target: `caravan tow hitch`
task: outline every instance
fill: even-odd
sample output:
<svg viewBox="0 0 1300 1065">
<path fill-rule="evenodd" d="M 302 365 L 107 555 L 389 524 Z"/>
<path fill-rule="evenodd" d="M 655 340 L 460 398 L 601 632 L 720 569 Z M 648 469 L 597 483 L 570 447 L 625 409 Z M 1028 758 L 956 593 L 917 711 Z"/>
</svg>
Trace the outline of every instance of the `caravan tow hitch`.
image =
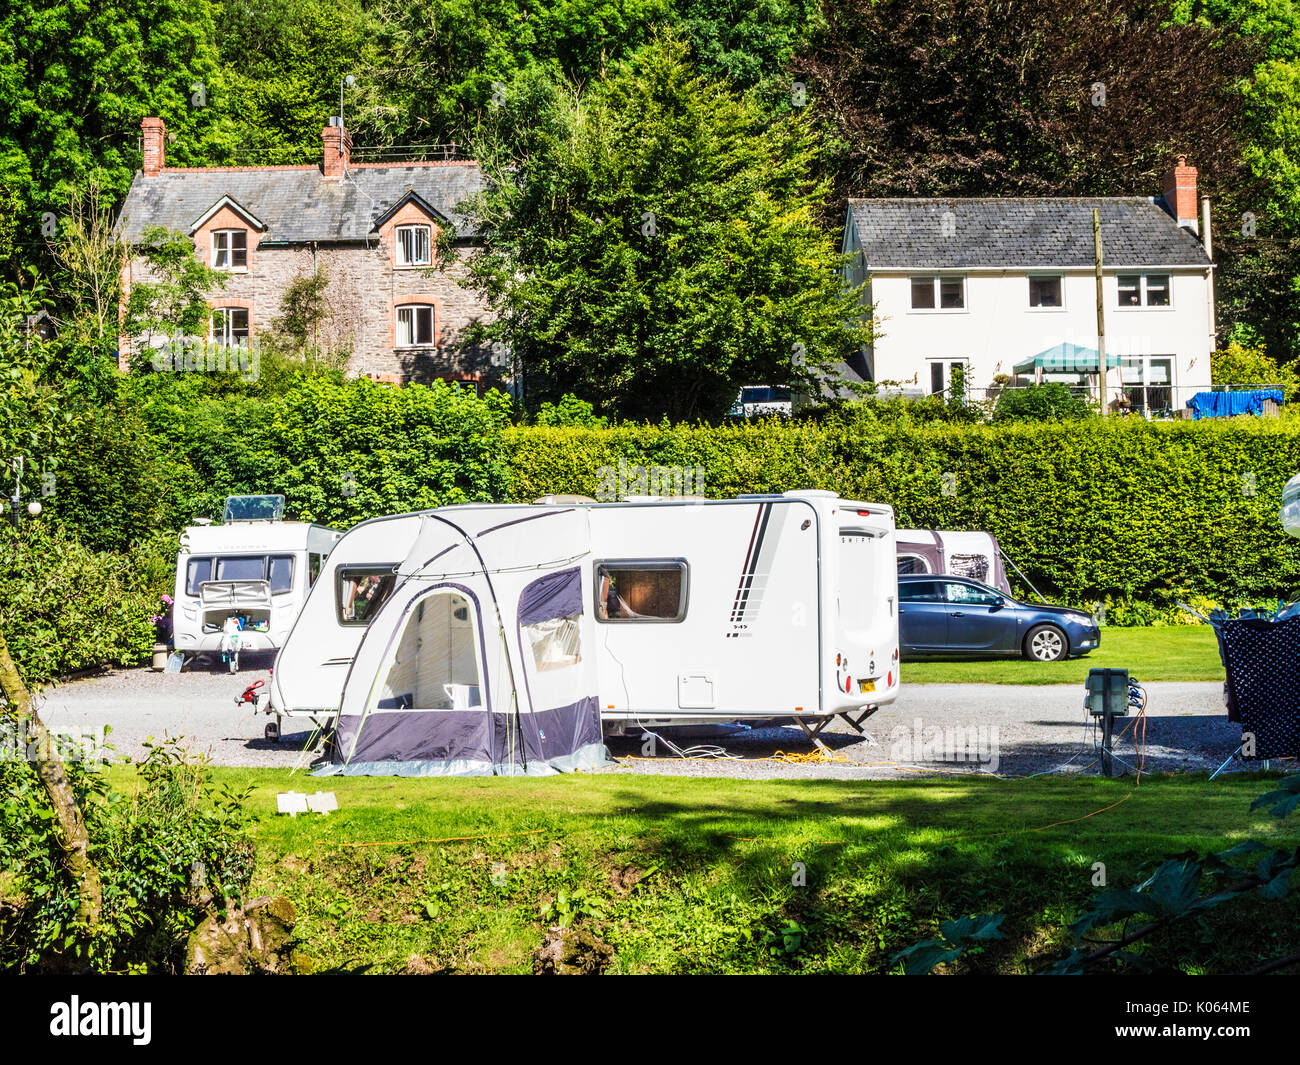
<svg viewBox="0 0 1300 1065">
<path fill-rule="evenodd" d="M 251 704 L 255 713 L 261 709 L 263 701 L 268 697 L 269 693 L 257 690 L 265 686 L 265 680 L 258 680 L 248 686 L 240 696 L 235 699 L 235 706 L 240 707 L 246 704 Z M 280 736 L 279 718 L 277 714 L 276 721 L 266 725 L 264 732 L 265 738 L 271 742 L 279 742 Z"/>
</svg>

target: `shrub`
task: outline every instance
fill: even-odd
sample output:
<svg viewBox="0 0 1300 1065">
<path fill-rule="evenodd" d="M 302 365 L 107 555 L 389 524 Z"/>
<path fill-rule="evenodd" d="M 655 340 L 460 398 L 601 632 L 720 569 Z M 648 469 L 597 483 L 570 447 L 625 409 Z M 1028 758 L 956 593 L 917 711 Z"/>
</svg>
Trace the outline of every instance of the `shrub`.
<svg viewBox="0 0 1300 1065">
<path fill-rule="evenodd" d="M 75 926 L 76 890 L 63 869 L 53 817 L 31 762 L 17 759 L 0 760 L 0 962 L 0 971 L 88 968 L 94 971 L 176 971 L 185 938 L 205 909 L 241 900 L 253 873 L 254 851 L 243 812 L 247 795 L 213 787 L 205 760 L 193 761 L 175 744 L 155 745 L 134 771 L 131 785 L 122 793 L 113 788 L 106 769 L 92 762 L 64 762 L 86 822 L 91 857 L 103 881 L 103 912 L 97 928 L 88 938 Z"/>
<path fill-rule="evenodd" d="M 993 422 L 1032 421 L 1066 421 L 1086 418 L 1093 412 L 1087 400 L 1073 394 L 1067 386 L 1059 382 L 1051 382 L 1002 391 L 993 414 Z"/>
<path fill-rule="evenodd" d="M 1292 365 L 1281 366 L 1260 348 L 1247 347 L 1232 341 L 1226 348 L 1213 352 L 1211 359 L 1213 385 L 1235 388 L 1269 386 L 1281 387 L 1287 400 L 1294 401 L 1300 393 L 1300 375 Z"/>
<path fill-rule="evenodd" d="M 154 644 L 154 629 L 149 619 L 156 610 L 159 596 L 171 586 L 171 569 L 175 562 L 173 538 L 157 534 L 125 553 L 94 552 L 63 531 L 38 519 L 27 523 L 17 532 L 6 523 L 0 526 L 0 626 L 20 671 L 29 684 L 40 684 L 65 673 L 109 663 L 133 664 L 145 660 Z"/>
</svg>

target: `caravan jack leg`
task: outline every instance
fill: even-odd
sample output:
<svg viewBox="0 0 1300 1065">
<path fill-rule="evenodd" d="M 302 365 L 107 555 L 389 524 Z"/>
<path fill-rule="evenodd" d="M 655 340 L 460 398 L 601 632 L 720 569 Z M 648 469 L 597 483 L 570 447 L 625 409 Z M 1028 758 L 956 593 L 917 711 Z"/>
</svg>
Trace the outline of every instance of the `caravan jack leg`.
<svg viewBox="0 0 1300 1065">
<path fill-rule="evenodd" d="M 867 735 L 861 726 L 864 721 L 880 709 L 878 706 L 868 706 L 862 708 L 858 716 L 854 718 L 851 711 L 847 711 L 843 712 L 838 715 L 857 732 L 861 735 Z"/>
<path fill-rule="evenodd" d="M 816 719 L 811 727 L 803 716 L 796 716 L 794 720 L 817 747 L 829 754 L 832 753 L 819 738 L 819 734 L 834 717 L 829 716 Z"/>
</svg>

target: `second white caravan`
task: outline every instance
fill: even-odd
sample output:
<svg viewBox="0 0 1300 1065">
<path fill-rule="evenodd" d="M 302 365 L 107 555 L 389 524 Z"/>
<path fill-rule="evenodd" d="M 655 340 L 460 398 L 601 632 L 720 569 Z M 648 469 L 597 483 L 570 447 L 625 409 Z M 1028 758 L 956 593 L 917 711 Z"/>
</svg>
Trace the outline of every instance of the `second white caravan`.
<svg viewBox="0 0 1300 1065">
<path fill-rule="evenodd" d="M 843 500 L 829 492 L 805 491 L 722 500 L 656 500 L 555 505 L 467 505 L 369 520 L 348 531 L 331 554 L 274 666 L 269 711 L 326 725 L 337 716 L 345 687 L 361 686 L 378 705 L 387 698 L 384 678 L 354 676 L 355 668 L 374 657 L 358 654 L 368 637 L 400 643 L 399 618 L 385 618 L 385 604 L 410 598 L 396 593 L 409 582 L 436 583 L 469 577 L 441 572 L 439 557 L 463 559 L 468 544 L 489 596 L 492 573 L 579 567 L 589 624 L 601 716 L 606 729 L 793 717 L 813 733 L 837 714 L 857 721 L 899 692 L 897 586 L 894 512 L 887 506 Z M 479 666 L 468 660 L 445 695 L 448 705 L 474 697 Z M 565 529 L 563 536 L 545 534 L 550 525 Z"/>
</svg>

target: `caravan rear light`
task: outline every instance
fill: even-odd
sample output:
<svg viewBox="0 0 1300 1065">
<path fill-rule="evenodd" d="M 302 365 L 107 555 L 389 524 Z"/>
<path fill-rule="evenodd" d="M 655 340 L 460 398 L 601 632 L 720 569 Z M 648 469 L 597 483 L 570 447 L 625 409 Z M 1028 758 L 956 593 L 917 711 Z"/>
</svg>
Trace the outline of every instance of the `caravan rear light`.
<svg viewBox="0 0 1300 1065">
<path fill-rule="evenodd" d="M 868 517 L 872 516 L 871 512 L 867 510 L 857 510 L 856 513 L 859 516 Z"/>
</svg>

